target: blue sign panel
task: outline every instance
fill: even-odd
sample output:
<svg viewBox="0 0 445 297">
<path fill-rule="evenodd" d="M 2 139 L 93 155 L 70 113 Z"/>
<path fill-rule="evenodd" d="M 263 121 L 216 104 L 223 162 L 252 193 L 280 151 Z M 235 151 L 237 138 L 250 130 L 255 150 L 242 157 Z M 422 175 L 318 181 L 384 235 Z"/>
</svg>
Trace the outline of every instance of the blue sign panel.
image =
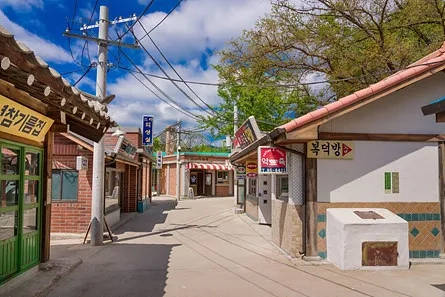
<svg viewBox="0 0 445 297">
<path fill-rule="evenodd" d="M 153 129 L 153 116 L 145 115 L 143 117 L 143 126 L 142 131 L 143 129 L 142 141 L 143 145 L 148 146 L 152 146 L 153 144 L 153 137 L 152 133 Z"/>
</svg>

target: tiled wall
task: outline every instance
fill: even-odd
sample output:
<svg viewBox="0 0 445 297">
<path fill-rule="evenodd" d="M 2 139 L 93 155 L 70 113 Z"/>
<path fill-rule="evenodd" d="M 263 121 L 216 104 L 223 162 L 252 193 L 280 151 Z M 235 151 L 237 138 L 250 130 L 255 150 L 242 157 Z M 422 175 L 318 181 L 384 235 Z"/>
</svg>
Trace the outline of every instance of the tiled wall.
<svg viewBox="0 0 445 297">
<path fill-rule="evenodd" d="M 304 211 L 304 206 L 293 205 L 281 200 L 274 199 L 272 202 L 272 241 L 292 257 L 299 257 L 301 252 L 303 254 L 303 233 Z"/>
<path fill-rule="evenodd" d="M 326 258 L 326 208 L 357 208 L 361 207 L 366 208 L 386 208 L 409 222 L 409 248 L 410 258 L 432 258 L 439 257 L 441 236 L 440 231 L 440 207 L 439 203 L 417 203 L 411 203 L 317 203 L 318 212 L 317 221 L 317 249 L 319 254 L 322 258 Z"/>
</svg>

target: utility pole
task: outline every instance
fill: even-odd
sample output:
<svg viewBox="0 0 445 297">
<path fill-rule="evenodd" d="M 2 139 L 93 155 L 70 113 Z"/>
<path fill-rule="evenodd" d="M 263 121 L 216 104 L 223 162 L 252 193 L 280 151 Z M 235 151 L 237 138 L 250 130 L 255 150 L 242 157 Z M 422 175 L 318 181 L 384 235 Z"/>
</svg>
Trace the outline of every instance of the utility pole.
<svg viewBox="0 0 445 297">
<path fill-rule="evenodd" d="M 77 38 L 92 41 L 98 43 L 98 57 L 96 83 L 96 96 L 100 99 L 101 103 L 107 104 L 109 100 L 106 100 L 107 62 L 108 45 L 121 46 L 131 48 L 138 48 L 138 44 L 126 44 L 108 39 L 108 29 L 110 25 L 138 20 L 134 14 L 131 18 L 124 19 L 120 18 L 111 22 L 109 20 L 109 12 L 107 6 L 100 6 L 99 22 L 94 25 L 89 26 L 85 25 L 80 28 L 81 32 L 98 27 L 98 38 L 91 37 L 86 34 L 80 35 L 72 33 L 67 29 L 63 35 L 70 38 Z M 93 162 L 92 197 L 91 219 L 90 226 L 91 245 L 96 246 L 103 244 L 104 201 L 104 161 L 105 157 L 104 152 L 104 144 L 103 137 L 99 142 L 94 143 Z"/>
<path fill-rule="evenodd" d="M 180 145 L 181 131 L 181 122 L 178 123 L 177 138 L 177 146 L 176 165 L 176 198 L 178 202 L 180 199 L 180 153 L 181 149 Z"/>
</svg>

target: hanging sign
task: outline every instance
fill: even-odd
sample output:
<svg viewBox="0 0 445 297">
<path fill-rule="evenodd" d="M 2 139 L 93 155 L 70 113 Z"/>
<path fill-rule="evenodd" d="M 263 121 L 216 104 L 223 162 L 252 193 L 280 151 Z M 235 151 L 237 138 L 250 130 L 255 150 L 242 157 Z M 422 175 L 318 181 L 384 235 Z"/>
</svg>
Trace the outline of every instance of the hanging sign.
<svg viewBox="0 0 445 297">
<path fill-rule="evenodd" d="M 143 129 L 142 141 L 144 146 L 152 146 L 153 144 L 153 139 L 152 135 L 153 129 L 153 116 L 145 115 L 143 117 Z"/>
<path fill-rule="evenodd" d="M 287 173 L 287 166 L 286 151 L 280 148 L 273 147 L 267 146 L 260 146 L 258 149 L 258 158 L 259 162 L 258 173 L 261 174 Z"/>
<path fill-rule="evenodd" d="M 255 119 L 254 116 L 250 116 L 241 126 L 235 133 L 235 137 L 233 143 L 234 148 L 240 148 L 242 149 L 246 147 L 254 142 L 260 138 L 261 138 L 261 133 L 259 129 Z"/>
<path fill-rule="evenodd" d="M 54 121 L 54 120 L 5 97 L 0 94 L 0 131 L 6 133 L 14 135 L 38 142 L 43 142 L 46 134 L 49 130 Z"/>
<path fill-rule="evenodd" d="M 246 174 L 246 167 L 242 165 L 238 165 L 237 167 L 236 165 L 236 175 L 239 177 L 245 176 Z"/>
<path fill-rule="evenodd" d="M 258 172 L 257 170 L 258 166 L 256 161 L 247 161 L 246 164 L 246 171 L 247 177 L 256 177 Z"/>
<path fill-rule="evenodd" d="M 350 141 L 322 140 L 315 141 L 311 141 L 307 143 L 307 158 L 330 159 L 347 159 L 351 160 L 354 156 L 354 143 Z"/>
<path fill-rule="evenodd" d="M 158 151 L 157 153 L 156 162 L 156 169 L 162 169 L 162 165 L 163 161 L 162 151 Z"/>
</svg>

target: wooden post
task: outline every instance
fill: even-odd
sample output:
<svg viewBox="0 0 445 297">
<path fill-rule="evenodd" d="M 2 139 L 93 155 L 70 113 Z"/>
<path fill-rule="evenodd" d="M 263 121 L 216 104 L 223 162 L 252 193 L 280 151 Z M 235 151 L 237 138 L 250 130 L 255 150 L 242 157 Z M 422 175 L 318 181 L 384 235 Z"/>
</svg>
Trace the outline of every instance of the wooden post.
<svg viewBox="0 0 445 297">
<path fill-rule="evenodd" d="M 306 158 L 305 166 L 306 176 L 305 182 L 306 184 L 305 219 L 305 243 L 306 243 L 304 259 L 310 261 L 317 260 L 321 260 L 317 252 L 317 194 L 317 159 Z"/>
<path fill-rule="evenodd" d="M 42 249 L 41 258 L 41 262 L 47 262 L 50 257 L 50 240 L 51 218 L 51 193 L 52 171 L 52 160 L 54 141 L 54 131 L 49 131 L 46 136 L 45 141 L 43 177 L 43 196 L 42 219 L 42 232 L 41 251 Z"/>
<path fill-rule="evenodd" d="M 439 198 L 440 210 L 441 220 L 441 258 L 445 253 L 445 142 L 439 142 Z"/>
</svg>

